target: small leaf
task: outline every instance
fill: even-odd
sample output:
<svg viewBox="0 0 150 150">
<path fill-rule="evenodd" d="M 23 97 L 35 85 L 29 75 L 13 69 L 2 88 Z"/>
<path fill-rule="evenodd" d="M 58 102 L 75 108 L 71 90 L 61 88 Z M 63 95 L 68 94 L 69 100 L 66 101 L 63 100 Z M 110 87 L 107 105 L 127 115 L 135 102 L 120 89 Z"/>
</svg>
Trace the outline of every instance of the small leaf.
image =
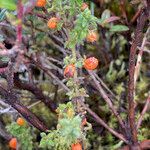
<svg viewBox="0 0 150 150">
<path fill-rule="evenodd" d="M 45 137 L 46 135 L 43 131 L 41 134 L 41 137 Z"/>
<path fill-rule="evenodd" d="M 0 57 L 0 60 L 5 63 L 6 63 L 10 60 L 9 57 Z"/>
<path fill-rule="evenodd" d="M 105 20 L 104 19 L 104 23 L 108 23 L 113 22 L 120 19 L 120 17 L 115 16 L 111 16 L 113 17 L 110 17 Z"/>
<path fill-rule="evenodd" d="M 83 61 L 79 61 L 76 63 L 76 67 L 81 68 L 82 68 L 83 64 Z"/>
<path fill-rule="evenodd" d="M 102 13 L 101 18 L 103 20 L 108 19 L 110 16 L 110 10 L 107 9 Z"/>
<path fill-rule="evenodd" d="M 111 27 L 110 30 L 110 31 L 115 32 L 117 32 L 128 31 L 129 29 L 127 26 L 123 25 L 115 25 Z"/>
<path fill-rule="evenodd" d="M 14 1 L 15 0 L 0 0 L 0 8 L 5 8 L 11 10 L 15 10 L 16 9 L 16 5 Z"/>
</svg>

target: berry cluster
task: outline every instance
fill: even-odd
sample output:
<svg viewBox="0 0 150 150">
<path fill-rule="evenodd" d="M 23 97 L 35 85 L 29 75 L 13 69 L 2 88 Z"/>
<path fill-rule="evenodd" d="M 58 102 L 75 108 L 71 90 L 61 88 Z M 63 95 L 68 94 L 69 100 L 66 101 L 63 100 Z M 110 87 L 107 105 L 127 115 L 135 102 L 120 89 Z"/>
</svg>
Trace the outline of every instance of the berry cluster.
<svg viewBox="0 0 150 150">
<path fill-rule="evenodd" d="M 9 147 L 12 149 L 17 149 L 17 138 L 12 138 L 9 142 Z M 18 124 L 16 125 L 23 126 L 25 125 L 25 120 L 23 118 L 19 117 L 16 122 Z"/>
</svg>

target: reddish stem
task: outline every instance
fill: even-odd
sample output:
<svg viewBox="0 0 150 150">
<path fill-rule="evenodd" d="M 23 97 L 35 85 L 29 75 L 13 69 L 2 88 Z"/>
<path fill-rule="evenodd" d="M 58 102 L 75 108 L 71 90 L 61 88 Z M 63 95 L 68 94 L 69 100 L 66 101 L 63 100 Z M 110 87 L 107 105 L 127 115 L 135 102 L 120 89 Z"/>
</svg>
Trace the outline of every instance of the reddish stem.
<svg viewBox="0 0 150 150">
<path fill-rule="evenodd" d="M 125 142 L 126 144 L 130 144 L 129 143 L 123 135 L 117 132 L 113 129 L 108 126 L 98 115 L 89 108 L 83 103 L 80 104 L 87 110 L 87 111 L 96 121 L 98 123 L 107 129 L 110 133 L 114 135 L 118 138 Z"/>
<path fill-rule="evenodd" d="M 22 28 L 23 14 L 23 9 L 22 0 L 18 0 L 17 9 L 17 15 L 19 22 L 17 26 L 17 43 L 20 44 L 22 43 Z"/>
<path fill-rule="evenodd" d="M 137 23 L 137 27 L 135 33 L 135 39 L 133 41 L 132 45 L 130 49 L 129 64 L 129 74 L 128 91 L 128 102 L 129 106 L 128 109 L 129 123 L 131 131 L 131 139 L 130 139 L 132 144 L 135 145 L 138 143 L 137 134 L 137 130 L 135 122 L 135 106 L 134 99 L 135 89 L 134 78 L 135 68 L 135 64 L 136 52 L 137 46 L 141 45 L 142 37 L 142 31 L 144 27 L 146 19 L 147 19 L 145 12 L 146 11 L 143 11 L 140 16 Z"/>
<path fill-rule="evenodd" d="M 144 107 L 138 120 L 137 126 L 137 130 L 139 128 L 142 122 L 144 115 L 146 112 L 150 103 L 150 95 L 147 99 Z"/>
</svg>

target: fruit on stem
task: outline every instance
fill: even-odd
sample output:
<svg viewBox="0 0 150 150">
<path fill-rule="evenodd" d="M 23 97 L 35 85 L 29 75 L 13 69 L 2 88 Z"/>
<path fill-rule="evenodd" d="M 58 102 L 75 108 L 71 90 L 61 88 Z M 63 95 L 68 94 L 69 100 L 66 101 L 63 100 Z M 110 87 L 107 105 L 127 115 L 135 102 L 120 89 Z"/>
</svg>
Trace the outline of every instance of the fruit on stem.
<svg viewBox="0 0 150 150">
<path fill-rule="evenodd" d="M 73 77 L 75 72 L 75 68 L 76 69 L 74 64 L 69 64 L 69 66 L 68 64 L 64 70 L 64 76 L 69 77 Z"/>
<path fill-rule="evenodd" d="M 25 125 L 25 120 L 23 118 L 19 117 L 16 122 L 17 122 L 18 125 L 21 126 Z"/>
<path fill-rule="evenodd" d="M 90 31 L 87 36 L 86 39 L 88 42 L 92 42 L 92 43 L 97 41 L 98 40 L 98 36 L 97 32 L 94 31 Z"/>
<path fill-rule="evenodd" d="M 79 143 L 74 143 L 76 144 L 72 144 L 71 148 L 72 146 L 72 150 L 82 150 L 82 145 Z"/>
<path fill-rule="evenodd" d="M 85 126 L 87 123 L 87 119 L 85 117 L 82 122 L 82 126 Z"/>
<path fill-rule="evenodd" d="M 16 149 L 17 147 L 17 139 L 16 138 L 12 138 L 9 142 L 9 147 L 13 149 Z"/>
<path fill-rule="evenodd" d="M 97 68 L 98 64 L 98 59 L 97 59 L 94 57 L 90 57 L 84 60 L 84 68 L 88 70 L 93 70 Z"/>
<path fill-rule="evenodd" d="M 46 0 L 37 0 L 36 2 L 36 6 L 39 7 L 44 7 L 46 4 Z"/>
<path fill-rule="evenodd" d="M 47 24 L 48 28 L 52 29 L 56 29 L 58 24 L 58 21 L 59 19 L 55 17 L 51 17 L 53 18 L 50 18 Z"/>
</svg>

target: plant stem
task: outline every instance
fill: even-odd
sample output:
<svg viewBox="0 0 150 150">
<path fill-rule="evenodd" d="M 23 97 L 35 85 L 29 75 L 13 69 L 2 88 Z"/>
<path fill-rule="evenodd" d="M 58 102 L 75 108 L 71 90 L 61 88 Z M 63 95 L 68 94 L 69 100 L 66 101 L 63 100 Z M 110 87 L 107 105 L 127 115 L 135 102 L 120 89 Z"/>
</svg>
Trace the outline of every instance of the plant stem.
<svg viewBox="0 0 150 150">
<path fill-rule="evenodd" d="M 18 96 L 17 98 L 16 93 L 7 93 L 9 92 L 0 85 L 0 95 L 1 95 L 5 98 L 5 102 L 15 109 L 16 110 L 30 123 L 36 128 L 40 130 L 41 131 L 42 131 L 46 132 L 48 129 L 44 124 L 43 122 L 39 120 L 37 116 L 34 114 L 18 100 Z"/>
<path fill-rule="evenodd" d="M 135 87 L 134 79 L 135 67 L 136 50 L 138 45 L 141 45 L 142 37 L 142 31 L 144 27 L 145 23 L 145 22 L 147 18 L 145 11 L 143 9 L 143 11 L 140 16 L 137 22 L 137 27 L 135 33 L 135 39 L 133 41 L 132 45 L 130 49 L 129 64 L 129 74 L 128 91 L 128 112 L 129 124 L 131 131 L 131 139 L 130 139 L 132 144 L 135 145 L 138 143 L 137 134 L 137 130 L 135 122 L 135 105 L 134 101 Z"/>
<path fill-rule="evenodd" d="M 145 105 L 141 113 L 137 123 L 137 130 L 139 128 L 142 122 L 144 115 L 146 112 L 150 103 L 150 96 L 149 96 L 146 101 Z"/>
<path fill-rule="evenodd" d="M 22 42 L 22 23 L 23 19 L 22 21 L 23 17 L 23 9 L 22 0 L 18 0 L 17 9 L 17 15 L 19 22 L 17 26 L 17 43 L 20 45 Z"/>
<path fill-rule="evenodd" d="M 89 108 L 83 103 L 82 104 L 82 105 L 87 111 L 96 121 L 96 122 L 100 124 L 104 127 L 111 133 L 123 141 L 127 144 L 129 143 L 124 137 L 123 135 L 117 132 L 108 126 L 98 115 Z"/>
<path fill-rule="evenodd" d="M 75 93 L 78 94 L 78 91 L 79 87 L 77 83 L 77 75 L 78 77 L 77 73 L 77 69 L 75 69 L 74 78 L 73 76 L 74 80 L 74 83 Z M 74 62 L 77 62 L 76 49 L 74 47 L 72 50 L 72 55 Z"/>
<path fill-rule="evenodd" d="M 126 133 L 126 128 L 122 119 L 119 115 L 112 103 L 110 99 L 105 92 L 99 83 L 96 79 L 96 78 L 92 72 L 90 71 L 88 71 L 89 74 L 93 80 L 97 88 L 97 89 L 101 95 L 108 105 L 110 109 L 111 109 L 113 113 L 116 117 L 120 125 L 124 132 L 125 131 Z"/>
</svg>

